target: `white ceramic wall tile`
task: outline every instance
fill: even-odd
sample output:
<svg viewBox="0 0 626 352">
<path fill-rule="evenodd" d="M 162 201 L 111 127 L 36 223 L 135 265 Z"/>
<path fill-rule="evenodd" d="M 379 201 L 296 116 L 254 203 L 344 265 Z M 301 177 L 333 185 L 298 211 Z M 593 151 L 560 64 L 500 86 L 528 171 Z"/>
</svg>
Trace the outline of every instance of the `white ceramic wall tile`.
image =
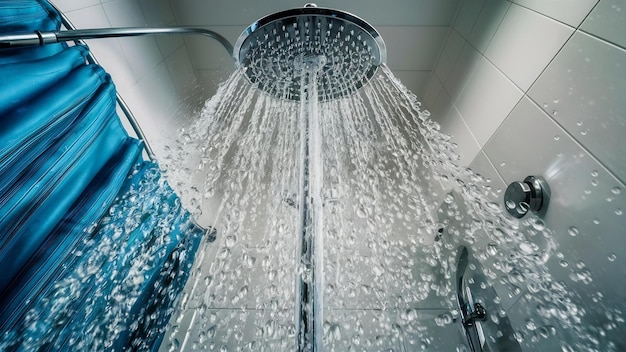
<svg viewBox="0 0 626 352">
<path fill-rule="evenodd" d="M 147 24 L 147 25 L 152 26 L 162 26 L 167 25 L 175 21 L 175 19 L 168 0 L 139 0 L 139 4 Z"/>
<path fill-rule="evenodd" d="M 526 91 L 556 54 L 572 33 L 574 29 L 516 4 L 512 4 L 505 16 L 499 28 L 489 44 L 486 55 L 492 62 L 518 85 L 522 90 Z"/>
<path fill-rule="evenodd" d="M 515 3 L 565 23 L 573 27 L 578 27 L 583 20 L 599 0 L 552 0 L 548 1 L 542 0 L 511 0 Z"/>
<path fill-rule="evenodd" d="M 623 235 L 626 231 L 626 223 L 623 213 L 626 208 L 626 194 L 624 185 L 610 174 L 528 98 L 524 98 L 494 136 L 484 150 L 506 182 L 519 181 L 529 175 L 539 175 L 545 178 L 551 190 L 550 202 L 544 219 L 558 245 L 557 251 L 563 253 L 563 259 L 571 265 L 566 267 L 559 265 L 561 259 L 554 255 L 547 264 L 555 280 L 563 280 L 580 299 L 584 309 L 593 314 L 604 314 L 603 305 L 599 306 L 592 303 L 591 297 L 597 291 L 603 293 L 606 306 L 621 304 L 626 298 L 626 293 L 618 283 L 626 281 L 626 239 Z M 569 279 L 576 276 L 579 261 L 592 272 L 593 285 Z"/>
<path fill-rule="evenodd" d="M 207 99 L 215 94 L 220 83 L 225 82 L 228 78 L 234 71 L 234 67 L 230 70 L 196 70 L 195 72 L 198 79 L 200 85 L 203 89 L 203 93 Z"/>
<path fill-rule="evenodd" d="M 186 48 L 183 45 L 165 60 L 170 76 L 172 82 L 178 96 L 181 100 L 192 93 L 193 88 L 198 85 Z"/>
<path fill-rule="evenodd" d="M 64 12 L 70 21 L 77 29 L 96 28 L 106 28 L 111 27 L 103 7 L 99 4 L 97 5 L 88 7 L 84 7 L 77 10 L 73 10 Z"/>
<path fill-rule="evenodd" d="M 164 60 L 154 37 L 146 36 L 144 37 L 119 38 L 118 40 L 133 74 L 133 78 L 138 81 L 147 75 L 151 73 L 155 66 Z"/>
<path fill-rule="evenodd" d="M 112 27 L 140 26 L 144 26 L 147 24 L 140 6 L 137 0 L 116 0 L 108 2 L 102 4 L 106 14 Z"/>
<path fill-rule="evenodd" d="M 407 70 L 408 71 L 400 70 L 393 70 L 393 74 L 414 94 L 415 94 L 419 97 L 424 89 L 430 75 L 431 71 L 427 71 Z"/>
<path fill-rule="evenodd" d="M 511 3 L 505 0 L 487 0 L 469 36 L 469 40 L 479 52 L 484 53 L 503 19 L 511 4 Z"/>
<path fill-rule="evenodd" d="M 171 321 L 171 326 L 176 326 L 178 331 L 167 331 L 158 351 L 162 352 L 173 351 L 193 351 L 197 350 L 206 351 L 214 350 L 229 351 L 253 351 L 255 344 L 250 344 L 257 340 L 257 329 L 263 326 L 271 318 L 269 312 L 259 311 L 243 311 L 239 309 L 206 309 L 202 315 L 195 309 L 186 309 L 178 322 Z M 278 341 L 276 345 L 270 344 L 272 350 L 282 350 Z M 171 333 L 176 340 L 173 346 L 169 339 Z"/>
<path fill-rule="evenodd" d="M 485 4 L 485 0 L 463 0 L 458 14 L 454 24 L 454 28 L 465 38 L 469 38 L 469 36 L 483 7 Z"/>
<path fill-rule="evenodd" d="M 441 131 L 452 136 L 452 141 L 458 145 L 456 151 L 461 157 L 459 164 L 466 166 L 470 164 L 480 150 L 480 146 L 476 141 L 466 123 L 452 103 L 450 98 L 446 92 L 442 90 L 431 112 L 431 118 L 439 123 L 441 127 Z"/>
<path fill-rule="evenodd" d="M 515 85 L 484 57 L 480 56 L 479 62 L 465 86 L 456 103 L 458 110 L 481 147 L 485 145 L 491 136 L 517 104 L 523 94 Z"/>
<path fill-rule="evenodd" d="M 465 43 L 465 41 L 456 30 L 451 30 L 449 35 L 445 43 L 442 51 L 435 68 L 435 72 L 439 78 L 440 82 L 445 82 L 448 78 L 458 58 Z"/>
<path fill-rule="evenodd" d="M 393 70 L 430 70 L 434 65 L 448 32 L 448 27 L 442 26 L 379 26 L 377 29 L 385 41 L 387 49 L 387 64 Z"/>
<path fill-rule="evenodd" d="M 118 41 L 114 39 L 101 40 L 88 40 L 87 43 L 93 55 L 103 68 L 111 75 L 118 90 L 119 90 L 123 87 L 132 87 L 136 82 L 125 55 Z"/>
<path fill-rule="evenodd" d="M 226 51 L 222 45 L 214 39 L 205 36 L 191 35 L 186 35 L 184 38 L 194 68 L 199 70 L 206 69 L 232 69 L 234 65 L 233 59 Z M 215 31 L 225 37 L 230 43 L 234 45 L 237 39 L 245 28 L 238 26 L 213 26 L 205 28 Z"/>
<path fill-rule="evenodd" d="M 137 37 L 135 38 L 122 38 L 118 39 L 124 53 L 131 69 L 133 79 L 137 82 L 153 69 L 159 63 L 163 60 L 161 53 L 157 45 L 154 37 Z M 102 5 L 112 27 L 146 26 L 147 24 L 140 6 L 137 0 L 117 0 L 104 3 Z"/>
<path fill-rule="evenodd" d="M 443 87 L 436 74 L 432 73 L 430 78 L 426 86 L 422 95 L 422 102 L 424 107 L 429 110 L 435 103 Z"/>
<path fill-rule="evenodd" d="M 626 50 L 616 47 L 589 35 L 580 32 L 575 34 L 531 89 L 529 95 L 537 103 L 596 157 L 622 180 L 626 180 L 626 109 L 626 102 L 623 95 L 626 90 Z"/>
<path fill-rule="evenodd" d="M 444 310 L 425 310 L 398 309 L 386 311 L 378 311 L 358 310 L 354 311 L 336 310 L 327 310 L 323 318 L 329 322 L 330 327 L 336 328 L 340 335 L 335 336 L 329 333 L 324 341 L 324 349 L 330 351 L 464 351 L 468 349 L 465 336 L 458 320 L 440 326 L 436 324 L 437 318 L 445 314 L 451 317 L 450 311 Z M 400 334 L 396 333 L 400 329 Z"/>
<path fill-rule="evenodd" d="M 154 37 L 160 50 L 162 57 L 166 58 L 173 53 L 180 47 L 184 46 L 184 40 L 182 35 L 165 35 L 161 36 Z M 177 25 L 174 23 L 167 24 L 171 26 Z"/>
<path fill-rule="evenodd" d="M 166 66 L 164 62 L 162 62 L 135 85 L 130 87 L 120 87 L 119 91 L 128 103 L 136 117 L 140 125 L 146 134 L 148 141 L 171 138 L 170 134 L 177 130 L 177 126 L 172 126 L 170 120 L 172 115 L 176 109 L 178 104 L 175 91 Z"/>
<path fill-rule="evenodd" d="M 465 42 L 465 43 L 454 65 L 450 71 L 448 78 L 444 83 L 445 90 L 447 91 L 453 102 L 455 102 L 458 98 L 473 72 L 478 62 L 482 59 L 482 55 L 477 51 L 473 47 L 469 42 Z"/>
<path fill-rule="evenodd" d="M 512 327 L 522 338 L 520 343 L 521 351 L 562 351 L 561 344 L 562 336 L 557 336 L 556 334 L 546 333 L 551 331 L 550 327 L 554 324 L 547 324 L 543 323 L 541 318 L 537 313 L 536 309 L 537 303 L 532 300 L 532 296 L 523 295 L 506 313 L 506 317 L 510 322 Z M 525 328 L 529 322 L 533 322 L 536 327 L 535 331 L 528 332 Z M 563 339 L 566 341 L 570 339 Z"/>
<path fill-rule="evenodd" d="M 84 0 L 80 1 L 74 0 L 54 0 L 49 2 L 53 3 L 61 12 L 65 13 L 71 11 L 80 9 L 100 4 L 100 0 Z"/>
<path fill-rule="evenodd" d="M 430 106 L 431 118 L 436 121 L 440 124 L 445 121 L 450 113 L 450 111 L 454 109 L 454 106 L 449 96 L 446 91 L 442 89 L 434 103 Z"/>
<path fill-rule="evenodd" d="M 583 30 L 607 40 L 620 46 L 626 49 L 626 22 L 625 18 L 626 8 L 626 3 L 622 0 L 601 0 L 581 26 Z"/>
<path fill-rule="evenodd" d="M 481 175 L 485 180 L 487 186 L 491 188 L 491 192 L 488 195 L 492 201 L 502 204 L 504 193 L 507 187 L 507 185 L 497 171 L 494 166 L 483 151 L 480 151 L 469 166 L 472 170 Z"/>
</svg>

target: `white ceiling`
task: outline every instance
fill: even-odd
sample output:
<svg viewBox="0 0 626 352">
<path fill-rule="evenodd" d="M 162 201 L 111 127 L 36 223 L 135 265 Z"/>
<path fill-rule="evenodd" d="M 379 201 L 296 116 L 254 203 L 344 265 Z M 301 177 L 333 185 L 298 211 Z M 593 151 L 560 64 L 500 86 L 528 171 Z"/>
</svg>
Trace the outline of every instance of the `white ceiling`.
<svg viewBox="0 0 626 352">
<path fill-rule="evenodd" d="M 352 13 L 372 24 L 380 33 L 386 44 L 388 52 L 388 65 L 399 79 L 416 94 L 420 95 L 429 77 L 456 13 L 460 0 L 393 0 L 389 1 L 377 0 L 326 0 L 314 2 L 319 6 L 339 9 Z M 260 1 L 256 0 L 169 0 L 177 25 L 202 26 L 218 32 L 234 43 L 245 28 L 258 19 L 268 14 L 291 8 L 303 6 L 306 2 L 287 0 Z M 202 37 L 186 37 L 185 39 L 194 70 L 202 85 L 210 92 L 233 71 L 234 65 L 232 60 L 220 45 L 213 41 Z"/>
</svg>

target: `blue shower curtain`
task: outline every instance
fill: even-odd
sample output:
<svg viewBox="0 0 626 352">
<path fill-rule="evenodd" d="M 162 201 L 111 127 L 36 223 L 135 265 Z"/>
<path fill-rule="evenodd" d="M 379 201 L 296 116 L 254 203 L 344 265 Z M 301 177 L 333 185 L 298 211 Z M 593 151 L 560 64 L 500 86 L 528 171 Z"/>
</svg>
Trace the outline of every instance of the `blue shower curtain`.
<svg viewBox="0 0 626 352">
<path fill-rule="evenodd" d="M 142 142 L 128 136 L 116 114 L 115 87 L 109 75 L 99 66 L 86 64 L 87 47 L 82 45 L 51 44 L 46 46 L 15 49 L 0 48 L 0 271 L 0 350 L 156 350 L 176 300 L 184 285 L 204 231 L 196 226 L 176 195 L 164 180 L 156 163 L 142 159 Z M 59 30 L 61 23 L 60 16 L 46 1 L 2 0 L 0 4 L 0 33 L 31 33 L 35 30 Z"/>
</svg>

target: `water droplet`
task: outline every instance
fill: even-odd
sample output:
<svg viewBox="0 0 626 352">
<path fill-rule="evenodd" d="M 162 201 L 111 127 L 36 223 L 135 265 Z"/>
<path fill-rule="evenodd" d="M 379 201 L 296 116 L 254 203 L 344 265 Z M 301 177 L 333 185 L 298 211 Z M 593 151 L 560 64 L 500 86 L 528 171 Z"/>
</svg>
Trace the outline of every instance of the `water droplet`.
<svg viewBox="0 0 626 352">
<path fill-rule="evenodd" d="M 584 136 L 587 135 L 588 131 L 589 130 L 583 130 L 579 132 L 581 133 L 580 134 Z"/>
<path fill-rule="evenodd" d="M 356 213 L 359 218 L 363 218 L 363 219 L 367 218 L 367 213 L 364 207 L 362 206 L 358 206 L 356 210 Z"/>
<path fill-rule="evenodd" d="M 577 227 L 572 226 L 568 228 L 568 233 L 569 235 L 574 237 L 578 235 L 579 233 L 579 231 Z"/>
<path fill-rule="evenodd" d="M 617 257 L 615 253 L 611 253 L 610 255 L 609 253 L 608 260 L 612 262 L 616 260 Z"/>
<path fill-rule="evenodd" d="M 621 188 L 616 186 L 617 187 L 612 188 L 611 191 L 612 193 L 616 195 L 621 193 Z"/>
<path fill-rule="evenodd" d="M 500 165 L 502 167 L 506 166 L 507 165 L 506 162 L 501 162 Z"/>
<path fill-rule="evenodd" d="M 530 331 L 533 331 L 537 329 L 537 327 L 535 323 L 532 319 L 528 319 L 526 322 L 526 329 Z"/>
<path fill-rule="evenodd" d="M 558 101 L 560 100 L 556 99 L 552 101 L 554 102 L 553 103 L 557 104 L 560 102 Z"/>
<path fill-rule="evenodd" d="M 541 231 L 545 230 L 545 223 L 542 219 L 536 218 L 532 223 L 533 228 L 538 231 Z"/>
<path fill-rule="evenodd" d="M 488 244 L 486 249 L 488 254 L 492 256 L 495 256 L 497 253 L 497 244 L 492 242 Z"/>
<path fill-rule="evenodd" d="M 558 263 L 563 267 L 568 267 L 569 265 L 569 264 L 566 260 L 562 260 Z"/>
<path fill-rule="evenodd" d="M 615 214 L 619 216 L 620 216 L 624 213 L 623 212 L 621 208 L 619 208 L 615 210 Z"/>
<path fill-rule="evenodd" d="M 597 170 L 592 170 L 591 175 L 593 177 L 597 177 L 599 174 Z"/>
<path fill-rule="evenodd" d="M 593 223 L 597 225 L 600 224 L 600 220 L 598 218 L 594 218 L 593 221 Z"/>
<path fill-rule="evenodd" d="M 530 255 L 534 253 L 535 251 L 535 249 L 531 243 L 527 242 L 523 242 L 519 244 L 519 246 L 520 250 L 526 255 Z"/>
<path fill-rule="evenodd" d="M 599 182 L 597 179 L 592 179 L 591 184 L 591 185 L 595 187 L 598 186 Z"/>
<path fill-rule="evenodd" d="M 229 257 L 230 255 L 230 249 L 226 248 L 222 248 L 217 254 L 217 258 L 221 259 L 225 259 Z"/>
<path fill-rule="evenodd" d="M 558 141 L 559 139 L 560 141 L 560 136 L 559 135 L 555 135 L 554 138 L 554 140 Z"/>
<path fill-rule="evenodd" d="M 525 213 L 529 211 L 530 207 L 528 203 L 524 202 L 520 202 L 519 205 L 519 210 L 521 213 Z"/>
<path fill-rule="evenodd" d="M 237 241 L 237 237 L 234 235 L 228 235 L 225 240 L 225 245 L 227 248 L 231 248 L 235 245 Z"/>
<path fill-rule="evenodd" d="M 575 124 L 580 127 L 581 126 L 583 125 L 583 122 L 581 121 L 579 121 Z"/>
</svg>

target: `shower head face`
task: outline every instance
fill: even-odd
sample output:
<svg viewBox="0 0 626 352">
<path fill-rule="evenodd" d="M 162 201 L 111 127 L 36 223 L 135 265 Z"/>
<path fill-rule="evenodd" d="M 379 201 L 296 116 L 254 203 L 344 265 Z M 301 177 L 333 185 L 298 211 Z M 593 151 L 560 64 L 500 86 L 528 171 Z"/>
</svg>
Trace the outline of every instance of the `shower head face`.
<svg viewBox="0 0 626 352">
<path fill-rule="evenodd" d="M 302 75 L 315 72 L 318 97 L 320 101 L 336 99 L 351 95 L 368 82 L 386 60 L 386 49 L 383 39 L 373 27 L 363 20 L 351 14 L 333 9 L 313 7 L 304 7 L 284 11 L 269 15 L 255 22 L 244 31 L 235 44 L 234 57 L 237 66 L 245 69 L 245 74 L 250 82 L 257 85 L 259 89 L 277 98 L 300 101 Z"/>
</svg>

